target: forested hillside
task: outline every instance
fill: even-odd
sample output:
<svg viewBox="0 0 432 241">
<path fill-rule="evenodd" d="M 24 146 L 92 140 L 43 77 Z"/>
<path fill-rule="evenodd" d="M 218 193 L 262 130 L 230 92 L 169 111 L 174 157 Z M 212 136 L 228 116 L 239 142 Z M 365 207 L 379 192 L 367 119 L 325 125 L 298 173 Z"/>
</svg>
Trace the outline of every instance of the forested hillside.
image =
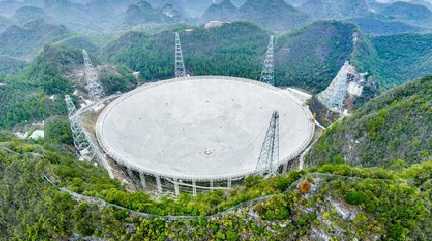
<svg viewBox="0 0 432 241">
<path fill-rule="evenodd" d="M 5 100 L 2 104 L 0 122 L 0 126 L 12 127 L 17 123 L 35 120 L 42 120 L 47 113 L 64 113 L 64 109 L 59 106 L 63 94 L 73 90 L 74 82 L 69 78 L 75 68 L 80 68 L 82 61 L 81 49 L 85 49 L 91 54 L 101 73 L 101 81 L 107 93 L 118 91 L 125 91 L 134 87 L 137 81 L 129 74 L 133 71 L 139 71 L 142 78 L 148 82 L 173 77 L 174 47 L 174 35 L 171 30 L 151 35 L 140 32 L 128 32 L 102 49 L 81 35 L 66 35 L 48 46 L 42 51 L 36 46 L 15 50 L 19 54 L 41 52 L 40 56 L 30 63 L 27 70 L 17 75 L 4 78 L 6 85 L 1 88 Z M 277 85 L 298 87 L 316 93 L 326 88 L 346 60 L 350 60 L 361 72 L 368 72 L 372 79 L 376 80 L 383 90 L 432 72 L 429 62 L 432 49 L 428 43 L 432 40 L 431 35 L 411 34 L 371 37 L 364 36 L 353 24 L 337 22 L 317 22 L 295 32 L 277 36 L 275 46 L 275 72 Z M 225 75 L 259 79 L 264 55 L 270 34 L 252 24 L 237 22 L 208 29 L 202 28 L 180 29 L 187 71 L 193 75 Z M 16 58 L 2 57 L 5 66 L 0 70 L 4 74 L 15 74 L 24 67 L 24 63 Z M 53 108 L 51 101 L 41 101 L 53 95 L 59 95 Z M 49 37 L 42 37 L 35 43 L 40 45 L 44 41 L 55 41 Z M 2 51 L 13 51 L 5 45 Z M 27 95 L 15 95 L 22 90 Z M 354 33 L 357 40 L 353 45 Z M 36 30 L 41 34 L 51 34 Z M 12 47 L 12 38 L 9 43 Z"/>
<path fill-rule="evenodd" d="M 352 34 L 355 29 L 354 25 L 335 22 L 319 22 L 294 33 L 282 35 L 276 39 L 275 56 L 276 56 L 275 65 L 277 85 L 282 86 L 297 86 L 314 92 L 324 89 L 330 82 L 344 62 L 350 56 L 353 49 L 352 42 Z M 259 78 L 265 51 L 269 40 L 269 34 L 252 24 L 236 22 L 231 24 L 225 24 L 221 27 L 208 29 L 198 28 L 181 33 L 186 67 L 189 73 L 195 75 L 227 75 L 245 77 L 255 79 Z M 172 77 L 173 73 L 174 34 L 170 31 L 154 35 L 147 35 L 143 33 L 131 32 L 108 45 L 103 51 L 110 62 L 125 64 L 133 70 L 139 71 L 145 80 L 154 80 Z"/>
<path fill-rule="evenodd" d="M 370 101 L 350 116 L 333 124 L 324 134 L 313 148 L 307 159 L 309 165 L 313 165 L 325 163 L 347 163 L 358 166 L 381 166 L 386 167 L 403 166 L 432 159 L 432 77 L 427 77 L 419 80 L 413 81 L 389 91 Z"/>
<path fill-rule="evenodd" d="M 0 56 L 0 76 L 4 75 L 15 74 L 22 70 L 26 64 L 24 61 L 19 59 L 7 56 Z"/>
<path fill-rule="evenodd" d="M 432 21 L 432 11 L 425 6 L 421 4 L 417 4 L 404 1 L 396 1 L 384 7 L 379 11 L 380 14 L 396 19 L 400 20 L 404 20 L 411 23 L 428 26 Z"/>
<path fill-rule="evenodd" d="M 332 21 L 314 23 L 300 30 L 278 36 L 275 44 L 275 66 L 277 85 L 299 87 L 316 93 L 327 87 L 345 61 L 349 60 L 362 72 L 367 72 L 378 84 L 381 90 L 385 90 L 403 83 L 411 79 L 419 78 L 432 72 L 432 48 L 429 44 L 432 40 L 431 34 L 419 34 L 415 33 L 383 36 L 367 36 L 353 24 Z M 221 27 L 208 29 L 198 28 L 181 33 L 186 66 L 190 74 L 196 75 L 205 74 L 231 75 L 257 79 L 260 73 L 266 45 L 270 34 L 251 24 L 236 22 L 231 24 L 225 24 Z M 164 79 L 173 76 L 173 59 L 174 43 L 173 32 L 169 31 L 152 35 L 136 32 L 130 32 L 112 42 L 102 51 L 109 62 L 125 64 L 132 69 L 140 71 L 143 77 L 148 80 Z M 356 44 L 353 45 L 354 33 L 357 37 Z"/>
<path fill-rule="evenodd" d="M 74 76 L 82 70 L 83 66 L 82 49 L 70 47 L 74 45 L 90 45 L 85 41 L 79 41 L 79 39 L 71 39 L 46 46 L 38 57 L 20 73 L 16 75 L 10 76 L 4 78 L 4 86 L 0 86 L 0 128 L 11 128 L 18 124 L 22 124 L 45 120 L 54 115 L 64 115 L 66 111 L 64 104 L 64 95 L 72 93 L 77 88 L 82 88 L 83 84 L 79 76 Z M 127 91 L 136 86 L 136 80 L 132 75 L 129 69 L 122 66 L 101 65 L 97 67 L 99 74 L 100 81 L 107 95 L 113 94 L 118 91 Z M 97 59 L 93 57 L 95 63 L 97 66 Z"/>
<path fill-rule="evenodd" d="M 12 21 L 5 17 L 1 16 L 0 17 L 0 32 L 4 31 L 4 30 L 12 24 Z"/>
<path fill-rule="evenodd" d="M 367 15 L 369 11 L 367 0 L 309 0 L 303 1 L 304 3 L 299 6 L 299 8 L 313 18 L 317 20 L 324 19 L 334 19 L 332 20 L 360 17 Z"/>
<path fill-rule="evenodd" d="M 20 24 L 25 24 L 29 22 L 41 19 L 46 20 L 48 19 L 43 9 L 35 6 L 23 6 L 15 11 L 13 18 L 16 21 Z"/>
<path fill-rule="evenodd" d="M 297 10 L 292 6 L 288 4 L 283 0 L 269 0 L 265 1 L 257 0 L 246 0 L 245 3 L 240 6 L 239 11 L 239 20 L 246 21 L 254 23 L 263 28 L 266 29 L 278 32 L 283 31 L 287 31 L 295 29 L 306 25 L 309 20 L 309 16 L 302 12 Z"/>
<path fill-rule="evenodd" d="M 430 44 L 432 40 L 432 34 L 405 34 L 375 37 L 370 39 L 368 45 L 368 49 L 362 49 L 358 51 L 356 56 L 357 64 L 375 77 L 378 81 L 382 89 L 387 89 L 401 84 L 409 80 L 416 79 L 432 73 L 432 66 L 431 62 L 432 56 L 432 45 Z"/>
<path fill-rule="evenodd" d="M 319 92 L 327 87 L 345 61 L 350 59 L 355 46 L 354 47 L 352 39 L 353 34 L 356 30 L 355 26 L 338 22 L 318 22 L 308 26 L 301 30 L 293 33 L 284 35 L 277 39 L 275 58 L 276 64 L 276 79 L 281 86 L 293 86 L 303 88 L 313 92 Z"/>
<path fill-rule="evenodd" d="M 211 21 L 215 20 L 222 21 L 231 21 L 237 19 L 239 13 L 237 7 L 230 1 L 232 0 L 223 0 L 218 3 L 214 3 L 209 6 L 206 10 L 201 17 L 203 21 Z"/>
<path fill-rule="evenodd" d="M 426 29 L 416 26 L 408 24 L 403 22 L 385 19 L 385 18 L 373 15 L 363 17 L 346 20 L 358 26 L 363 33 L 373 35 L 390 35 L 408 33 L 416 33 L 426 31 Z"/>
<path fill-rule="evenodd" d="M 51 115 L 65 113 L 63 95 L 72 91 L 72 85 L 64 76 L 63 72 L 72 64 L 79 64 L 80 52 L 70 52 L 59 49 L 47 47 L 43 52 L 25 71 L 18 75 L 5 78 L 5 86 L 0 87 L 0 127 L 12 127 L 19 123 L 43 120 Z M 52 98 L 48 98 L 52 95 L 57 95 Z"/>
<path fill-rule="evenodd" d="M 257 177 L 249 177 L 244 185 L 229 191 L 217 191 L 199 194 L 196 198 L 184 193 L 177 200 L 166 196 L 157 199 L 142 192 L 131 193 L 126 191 L 119 182 L 110 179 L 104 171 L 89 164 L 76 160 L 68 154 L 58 152 L 48 145 L 21 142 L 3 133 L 0 138 L 0 201 L 3 205 L 0 209 L 0 240 L 63 240 L 67 239 L 142 240 L 201 240 L 205 239 L 226 240 L 315 240 L 325 237 L 343 240 L 369 240 L 373 239 L 392 240 L 426 240 L 432 235 L 431 202 L 431 183 L 432 163 L 428 162 L 411 168 L 394 171 L 378 169 L 361 169 L 340 165 L 326 166 L 301 172 L 291 172 L 285 175 L 264 180 Z M 248 204 L 238 207 L 236 212 L 221 212 L 249 200 L 257 200 Z M 166 215 L 171 215 L 170 221 L 165 221 Z M 176 219 L 175 215 L 187 215 Z"/>
<path fill-rule="evenodd" d="M 263 55 L 269 38 L 269 35 L 254 25 L 245 23 L 225 24 L 223 27 L 207 30 L 200 28 L 194 29 L 190 32 L 184 32 L 181 34 L 186 67 L 189 73 L 195 75 L 206 74 L 210 75 L 215 74 L 241 76 L 245 76 L 256 79 L 259 76 L 261 61 L 258 56 Z M 122 63 L 137 71 L 147 80 L 154 80 L 172 77 L 174 72 L 174 33 L 170 31 L 154 35 L 148 35 L 141 33 L 131 32 L 110 44 L 103 50 L 109 60 L 118 63 Z"/>
<path fill-rule="evenodd" d="M 22 26 L 13 25 L 6 29 L 4 32 L 0 33 L 0 55 L 7 55 L 13 57 L 30 58 L 35 56 L 40 49 L 46 44 L 63 38 L 70 34 L 68 30 L 63 26 L 54 25 L 46 23 L 44 20 L 39 19 L 39 20 L 32 21 L 27 23 Z"/>
</svg>

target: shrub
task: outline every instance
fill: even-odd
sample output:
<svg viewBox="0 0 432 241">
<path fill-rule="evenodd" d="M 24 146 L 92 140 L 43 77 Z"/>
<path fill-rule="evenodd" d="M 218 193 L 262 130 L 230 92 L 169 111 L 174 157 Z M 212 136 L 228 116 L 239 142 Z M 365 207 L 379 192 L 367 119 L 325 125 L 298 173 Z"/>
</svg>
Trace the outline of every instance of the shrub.
<svg viewBox="0 0 432 241">
<path fill-rule="evenodd" d="M 348 204 L 353 205 L 360 205 L 366 202 L 367 197 L 364 193 L 356 191 L 350 191 L 352 192 L 348 192 L 345 196 L 345 200 Z"/>
</svg>

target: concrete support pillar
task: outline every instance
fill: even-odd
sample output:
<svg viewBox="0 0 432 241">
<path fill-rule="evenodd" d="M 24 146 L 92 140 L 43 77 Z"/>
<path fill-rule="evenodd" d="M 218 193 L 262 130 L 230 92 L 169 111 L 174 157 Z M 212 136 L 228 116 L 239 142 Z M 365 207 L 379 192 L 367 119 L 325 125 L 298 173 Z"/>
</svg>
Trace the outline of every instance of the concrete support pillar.
<svg viewBox="0 0 432 241">
<path fill-rule="evenodd" d="M 231 188 L 232 184 L 232 181 L 230 177 L 227 181 L 227 187 L 230 188 Z"/>
<path fill-rule="evenodd" d="M 157 190 L 159 193 L 162 193 L 163 189 L 162 191 L 161 179 L 160 176 L 155 176 L 156 180 Z"/>
<path fill-rule="evenodd" d="M 139 174 L 139 175 L 142 188 L 145 189 L 146 188 L 146 184 L 145 175 L 142 173 Z"/>
<path fill-rule="evenodd" d="M 175 194 L 177 197 L 180 193 L 179 184 L 178 180 L 174 180 L 174 188 Z"/>
<path fill-rule="evenodd" d="M 214 184 L 213 180 L 210 180 L 210 189 L 213 190 L 214 188 Z"/>
<path fill-rule="evenodd" d="M 196 196 L 197 192 L 196 181 L 194 180 L 192 180 L 192 186 L 193 192 L 193 196 Z"/>
</svg>

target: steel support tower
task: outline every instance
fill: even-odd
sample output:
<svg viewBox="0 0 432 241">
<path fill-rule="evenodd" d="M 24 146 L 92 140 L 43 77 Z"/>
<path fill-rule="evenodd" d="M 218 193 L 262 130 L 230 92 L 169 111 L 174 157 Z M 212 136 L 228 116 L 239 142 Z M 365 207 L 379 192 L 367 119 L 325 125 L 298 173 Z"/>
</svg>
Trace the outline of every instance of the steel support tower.
<svg viewBox="0 0 432 241">
<path fill-rule="evenodd" d="M 177 32 L 175 32 L 175 77 L 177 78 L 186 77 L 186 72 L 184 60 L 183 55 L 182 47 L 179 33 Z"/>
<path fill-rule="evenodd" d="M 85 88 L 89 96 L 92 100 L 98 100 L 104 96 L 104 91 L 102 85 L 99 83 L 98 78 L 98 74 L 96 69 L 93 65 L 91 60 L 87 52 L 83 48 L 82 52 L 84 65 L 84 72 Z"/>
<path fill-rule="evenodd" d="M 317 95 L 318 100 L 328 108 L 333 111 L 340 113 L 343 113 L 344 102 L 346 98 L 348 89 L 348 83 L 353 80 L 354 77 L 352 73 L 350 73 L 350 66 L 348 60 L 342 67 L 337 75 L 326 89 Z"/>
<path fill-rule="evenodd" d="M 260 80 L 266 83 L 270 84 L 274 86 L 275 85 L 274 72 L 274 38 L 273 34 L 270 38 L 270 41 L 268 45 L 263 64 L 263 68 L 261 74 Z"/>
<path fill-rule="evenodd" d="M 70 96 L 66 94 L 65 99 L 66 105 L 68 112 L 68 116 L 70 123 L 73 138 L 75 149 L 76 147 L 77 154 L 81 157 L 88 159 L 93 159 L 94 155 L 92 151 L 90 150 L 92 149 L 90 143 L 88 142 L 84 133 L 82 130 L 78 120 L 75 114 L 76 114 L 77 110 Z"/>
<path fill-rule="evenodd" d="M 258 173 L 265 175 L 267 174 L 272 175 L 276 174 L 278 168 L 279 156 L 279 111 L 273 112 L 271 120 L 264 139 L 258 159 L 256 169 Z"/>
</svg>

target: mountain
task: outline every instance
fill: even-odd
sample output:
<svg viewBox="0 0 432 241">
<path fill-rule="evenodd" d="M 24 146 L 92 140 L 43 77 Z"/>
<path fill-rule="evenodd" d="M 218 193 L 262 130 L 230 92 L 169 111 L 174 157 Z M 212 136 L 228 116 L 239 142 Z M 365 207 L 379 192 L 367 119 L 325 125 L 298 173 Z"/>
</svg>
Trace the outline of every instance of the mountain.
<svg viewBox="0 0 432 241">
<path fill-rule="evenodd" d="M 2 75 L 6 75 L 15 74 L 22 70 L 23 70 L 27 63 L 19 59 L 14 58 L 7 56 L 0 56 L 0 76 Z"/>
<path fill-rule="evenodd" d="M 355 57 L 357 66 L 361 68 L 363 72 L 368 72 L 376 78 L 381 89 L 387 89 L 401 84 L 409 80 L 416 79 L 432 73 L 432 46 L 430 45 L 432 38 L 432 34 L 423 34 L 412 33 L 406 34 L 373 37 L 367 41 L 367 47 L 356 52 Z"/>
<path fill-rule="evenodd" d="M 10 77 L 6 79 L 6 85 L 0 88 L 0 128 L 13 128 L 17 126 L 43 120 L 54 115 L 64 115 L 66 112 L 63 97 L 65 93 L 69 93 L 72 89 L 72 85 L 65 77 L 61 71 L 69 70 L 71 65 L 77 65 L 80 60 L 79 52 L 70 53 L 72 52 L 49 47 L 47 46 L 37 58 L 22 72 L 18 75 Z"/>
<path fill-rule="evenodd" d="M 4 31 L 6 29 L 13 24 L 12 20 L 9 19 L 5 17 L 1 16 L 0 17 L 0 33 Z"/>
<path fill-rule="evenodd" d="M 358 26 L 362 32 L 366 34 L 377 35 L 390 35 L 406 33 L 415 33 L 422 32 L 426 31 L 426 29 L 398 21 L 394 21 L 382 18 L 377 16 L 372 15 L 364 17 L 346 20 Z"/>
<path fill-rule="evenodd" d="M 308 1 L 310 0 L 284 0 L 289 4 L 293 6 L 298 7 L 299 7 L 304 4 Z"/>
<path fill-rule="evenodd" d="M 57 45 L 61 45 L 67 47 L 71 49 L 76 49 L 80 50 L 85 49 L 88 53 L 92 55 L 96 55 L 99 54 L 99 46 L 87 38 L 83 36 L 79 36 L 74 35 L 74 36 L 69 37 L 53 43 L 53 44 Z"/>
<path fill-rule="evenodd" d="M 124 22 L 124 18 L 126 11 L 132 0 L 94 0 L 84 1 L 62 0 L 44 0 L 43 9 L 50 18 L 51 22 L 55 24 L 65 25 L 69 30 L 87 34 L 92 34 L 109 33 L 119 29 Z"/>
<path fill-rule="evenodd" d="M 21 24 L 25 24 L 25 23 L 41 19 L 47 19 L 47 17 L 43 9 L 38 7 L 32 6 L 24 6 L 18 9 L 17 9 L 13 17 L 17 22 Z"/>
<path fill-rule="evenodd" d="M 315 92 L 324 90 L 354 50 L 352 39 L 353 34 L 356 30 L 355 25 L 336 22 L 318 22 L 294 33 L 285 34 L 276 38 L 275 47 L 275 66 L 277 85 L 282 86 L 296 86 Z M 234 22 L 220 27 L 208 29 L 196 28 L 191 31 L 181 32 L 186 68 L 192 75 L 203 75 L 207 74 L 236 76 L 259 79 L 265 52 L 269 39 L 268 33 L 252 24 L 239 22 Z M 134 70 L 139 71 L 145 80 L 154 80 L 172 77 L 173 73 L 174 33 L 170 31 L 152 35 L 142 33 L 132 32 L 126 34 L 109 44 L 103 51 L 110 62 L 124 64 Z"/>
<path fill-rule="evenodd" d="M 418 24 L 429 25 L 432 21 L 432 12 L 425 5 L 415 4 L 407 2 L 398 1 L 384 7 L 379 13 L 386 16 L 399 20 L 403 20 L 414 23 Z"/>
<path fill-rule="evenodd" d="M 3 16 L 9 17 L 13 16 L 13 15 L 17 9 L 23 6 L 24 4 L 23 2 L 14 0 L 4 0 L 0 1 L 0 15 Z"/>
<path fill-rule="evenodd" d="M 353 43 L 353 35 L 358 32 L 354 25 L 334 21 L 330 22 L 316 22 L 296 32 L 285 34 L 276 40 L 275 65 L 276 79 L 281 82 L 280 86 L 294 86 L 306 89 L 312 92 L 319 92 L 327 87 L 343 65 L 346 60 L 350 59 L 352 54 L 358 46 Z"/>
<path fill-rule="evenodd" d="M 214 20 L 223 21 L 230 21 L 234 20 L 238 18 L 238 10 L 236 6 L 230 1 L 232 0 L 222 0 L 221 2 L 217 3 L 213 3 L 204 13 L 201 18 L 205 21 L 210 21 Z"/>
<path fill-rule="evenodd" d="M 46 23 L 44 20 L 39 19 L 25 24 L 21 28 L 21 26 L 14 25 L 6 29 L 4 32 L 0 33 L 0 55 L 7 55 L 14 57 L 30 58 L 36 54 L 36 53 L 44 44 L 61 39 L 65 37 L 71 33 L 63 26 L 54 25 Z"/>
<path fill-rule="evenodd" d="M 265 1 L 259 0 L 247 0 L 239 9 L 239 19 L 244 21 L 248 21 L 256 24 L 266 29 L 269 29 L 275 31 L 285 31 L 300 27 L 306 25 L 308 21 L 308 16 L 288 4 L 283 0 L 269 0 Z"/>
<path fill-rule="evenodd" d="M 157 10 L 154 9 L 151 4 L 143 0 L 142 0 L 134 4 L 130 5 L 126 13 L 126 22 L 131 25 L 154 22 L 160 22 L 162 21 L 162 17 Z"/>
<path fill-rule="evenodd" d="M 365 16 L 369 14 L 369 6 L 366 0 L 309 0 L 299 7 L 300 9 L 315 19 L 333 19 L 331 20 L 339 19 L 343 19 L 360 17 Z"/>
<path fill-rule="evenodd" d="M 114 16 L 121 15 L 125 13 L 129 5 L 134 3 L 137 1 L 133 0 L 90 0 L 86 3 L 82 3 L 83 6 L 92 14 L 94 14 L 99 17 L 104 17 L 104 19 L 109 15 Z"/>
<path fill-rule="evenodd" d="M 85 5 L 78 3 L 71 2 L 70 0 L 44 0 L 44 6 L 43 8 L 47 15 L 49 15 L 52 19 L 54 24 L 63 25 L 72 31 L 85 32 L 83 33 L 96 32 L 101 32 L 104 30 L 102 22 L 112 23 L 110 22 L 116 19 L 116 15 L 111 12 L 111 19 L 99 19 L 100 15 L 98 15 L 94 12 L 90 12 L 91 9 L 88 9 Z M 102 11 L 105 7 L 99 7 Z M 99 6 L 105 6 L 103 3 Z"/>
<path fill-rule="evenodd" d="M 83 59 L 82 48 L 86 48 L 90 54 L 92 61 L 98 74 L 98 79 L 103 87 L 106 94 L 110 95 L 114 93 L 126 91 L 135 88 L 137 80 L 132 75 L 131 71 L 124 66 L 105 64 L 101 64 L 99 60 L 92 54 L 97 52 L 97 46 L 95 46 L 89 41 L 81 37 L 73 37 L 45 45 L 41 52 L 22 72 L 17 75 L 6 78 L 5 86 L 0 86 L 0 129 L 5 128 L 12 128 L 27 123 L 31 123 L 44 120 L 54 116 L 60 115 L 64 116 L 66 110 L 64 99 L 64 94 L 70 94 L 75 90 L 83 90 Z"/>
<path fill-rule="evenodd" d="M 212 4 L 213 0 L 149 0 L 150 3 L 156 8 L 161 8 L 168 3 L 169 4 L 173 5 L 175 9 L 181 13 L 184 17 L 193 18 L 199 18 L 208 7 Z"/>
<path fill-rule="evenodd" d="M 183 44 L 183 51 L 188 72 L 195 75 L 212 74 L 242 76 L 247 76 L 255 79 L 259 74 L 260 70 L 261 55 L 263 55 L 268 41 L 268 34 L 253 24 L 236 22 L 231 24 L 226 24 L 221 27 L 209 29 L 199 28 L 195 28 L 190 31 L 184 31 L 180 33 Z M 154 80 L 172 77 L 173 73 L 174 53 L 174 34 L 171 30 L 151 35 L 138 32 L 129 32 L 106 46 L 103 51 L 108 61 L 115 63 L 124 64 L 135 71 L 139 71 L 145 80 Z M 256 56 L 260 56 L 259 60 Z"/>
<path fill-rule="evenodd" d="M 92 0 L 80 6 L 81 12 L 80 10 L 83 20 L 79 23 L 83 26 L 79 30 L 80 32 L 89 30 L 89 28 L 95 32 L 106 32 L 108 33 L 117 30 L 124 22 L 124 17 L 130 4 L 137 2 L 133 0 Z M 88 17 L 90 20 L 85 21 Z M 74 29 L 72 26 L 68 27 Z"/>
<path fill-rule="evenodd" d="M 408 165 L 432 159 L 432 143 L 429 139 L 432 135 L 432 77 L 427 77 L 422 79 L 410 82 L 404 85 L 391 90 L 370 101 L 352 115 L 337 122 L 327 129 L 313 148 L 307 158 L 308 165 L 315 165 L 325 163 L 346 163 L 357 166 L 370 167 L 378 166 L 391 167 L 401 160 Z"/>
<path fill-rule="evenodd" d="M 176 8 L 174 4 L 170 3 L 166 3 L 159 8 L 154 8 L 148 1 L 141 0 L 136 3 L 129 6 L 126 12 L 126 20 L 125 20 L 128 25 L 146 24 L 153 23 L 171 23 L 180 22 L 183 18 L 183 16 L 180 9 Z"/>
<path fill-rule="evenodd" d="M 423 5 L 427 7 L 428 9 L 432 11 L 432 2 L 427 0 L 410 0 L 412 1 L 408 1 L 411 3 Z"/>
<path fill-rule="evenodd" d="M 183 9 L 182 9 L 175 4 L 168 2 L 169 3 L 165 3 L 160 9 L 160 12 L 165 18 L 168 21 L 178 22 L 182 20 L 183 16 Z"/>
</svg>

